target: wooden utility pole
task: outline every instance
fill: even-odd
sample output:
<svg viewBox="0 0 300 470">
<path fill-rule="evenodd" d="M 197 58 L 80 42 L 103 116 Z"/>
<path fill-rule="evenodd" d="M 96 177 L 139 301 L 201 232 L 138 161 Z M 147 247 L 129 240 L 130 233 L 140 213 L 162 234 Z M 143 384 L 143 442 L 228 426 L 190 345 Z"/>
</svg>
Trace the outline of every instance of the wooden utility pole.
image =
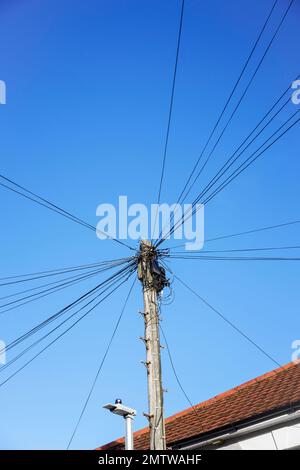
<svg viewBox="0 0 300 470">
<path fill-rule="evenodd" d="M 149 413 L 146 415 L 149 421 L 150 439 L 150 450 L 165 450 L 166 448 L 163 406 L 163 394 L 161 366 L 159 324 L 158 299 L 158 295 L 165 285 L 168 285 L 163 268 L 160 268 L 157 261 L 157 255 L 154 247 L 151 242 L 143 240 L 140 245 L 140 255 L 138 269 L 138 276 L 143 286 L 144 306 L 144 310 L 145 334 L 143 340 L 146 346 L 146 363 L 148 383 L 148 393 Z"/>
</svg>

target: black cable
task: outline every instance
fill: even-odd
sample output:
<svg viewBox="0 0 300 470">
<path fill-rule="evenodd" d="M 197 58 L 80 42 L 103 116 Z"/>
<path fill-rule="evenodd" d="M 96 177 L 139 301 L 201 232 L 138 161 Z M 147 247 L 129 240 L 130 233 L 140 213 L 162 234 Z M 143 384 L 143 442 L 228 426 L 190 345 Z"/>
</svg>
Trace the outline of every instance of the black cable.
<svg viewBox="0 0 300 470">
<path fill-rule="evenodd" d="M 133 258 L 131 257 L 124 257 L 126 258 L 121 258 L 117 259 L 101 261 L 101 262 L 92 263 L 81 265 L 74 266 L 55 269 L 43 271 L 27 273 L 25 274 L 21 274 L 5 277 L 0 278 L 0 281 L 12 279 L 17 279 L 17 278 L 37 276 L 50 273 L 56 273 L 58 274 L 75 270 L 85 269 L 87 268 L 104 265 L 124 260 L 124 261 Z"/>
<path fill-rule="evenodd" d="M 191 292 L 198 298 L 224 321 L 243 337 L 250 343 L 266 357 L 272 361 L 277 366 L 282 367 L 282 365 L 278 362 L 268 353 L 260 346 L 246 334 L 229 320 L 220 312 L 210 304 L 202 297 L 189 286 L 181 279 L 177 276 L 173 276 L 187 289 Z"/>
<path fill-rule="evenodd" d="M 281 130 L 300 112 L 298 110 L 290 117 L 269 137 L 242 163 L 228 176 L 226 178 L 202 203 L 203 205 L 206 204 L 214 197 L 232 181 L 258 158 L 281 138 L 300 121 L 300 118 L 295 121 L 276 138 L 264 149 L 256 156 L 254 155 L 261 149 Z M 192 211 L 187 217 L 187 214 L 184 214 L 179 222 L 182 226 L 183 221 L 186 221 L 196 213 L 198 209 L 195 205 L 199 202 L 199 195 L 192 204 Z M 172 234 L 178 227 L 178 222 L 172 228 L 168 234 Z M 243 168 L 241 167 L 250 160 L 250 162 Z M 161 241 L 156 246 L 163 242 Z"/>
<path fill-rule="evenodd" d="M 251 132 L 238 148 L 223 165 L 216 175 L 214 176 L 202 191 L 201 191 L 197 197 L 197 200 L 200 200 L 217 182 L 232 166 L 245 152 L 250 146 L 262 133 L 272 122 L 278 115 L 283 109 L 285 107 L 290 103 L 290 97 L 285 102 L 279 109 L 262 128 L 244 148 L 240 152 L 236 157 L 237 153 L 249 138 L 253 132 Z"/>
<path fill-rule="evenodd" d="M 73 440 L 79 426 L 88 404 L 96 384 L 100 373 L 103 367 L 104 363 L 106 359 L 119 326 L 121 321 L 128 302 L 130 296 L 136 281 L 135 279 L 126 297 L 124 304 L 113 331 L 104 354 L 101 360 L 95 376 L 90 388 L 88 394 L 81 411 L 67 446 L 68 451 Z"/>
<path fill-rule="evenodd" d="M 79 266 L 71 268 L 67 268 L 59 270 L 44 271 L 44 272 L 28 274 L 26 275 L 11 276 L 4 278 L 0 278 L 3 280 L 16 279 L 18 280 L 2 283 L 1 282 L 0 287 L 19 283 L 32 281 L 48 277 L 51 277 L 77 271 L 85 270 L 86 269 L 90 269 L 94 267 L 102 266 L 111 265 L 120 261 L 132 259 L 132 257 L 128 258 L 122 258 L 119 260 L 106 261 L 92 264 L 88 265 Z M 26 276 L 33 276 L 31 277 L 27 277 L 24 279 L 19 279 Z"/>
<path fill-rule="evenodd" d="M 128 269 L 127 271 L 121 275 L 107 286 L 107 287 L 103 289 L 94 296 L 93 299 L 84 304 L 83 306 L 74 312 L 61 322 L 55 327 L 49 331 L 44 335 L 35 341 L 23 350 L 12 359 L 8 363 L 1 367 L 0 372 L 1 373 L 22 357 L 25 354 L 45 339 L 49 337 L 53 333 L 75 316 L 95 301 L 116 284 L 126 277 L 126 281 L 129 278 L 133 271 L 132 269 Z M 84 315 L 79 318 L 82 318 L 86 315 Z"/>
<path fill-rule="evenodd" d="M 67 312 L 72 308 L 81 303 L 86 299 L 90 297 L 91 295 L 102 287 L 114 280 L 118 275 L 123 274 L 128 267 L 120 269 L 117 273 L 115 273 L 107 279 L 98 284 L 87 292 L 82 295 L 74 301 L 69 304 L 65 307 L 49 317 L 45 320 L 34 327 L 7 345 L 5 349 L 7 351 L 16 346 L 21 342 L 28 338 L 34 334 L 36 334 L 39 330 L 43 328 Z M 132 267 L 136 263 L 132 262 Z M 0 353 L 3 352 L 1 349 Z"/>
<path fill-rule="evenodd" d="M 65 319 L 54 328 L 46 333 L 45 335 L 37 340 L 24 350 L 16 357 L 0 369 L 2 371 L 17 359 L 41 341 L 46 338 L 76 315 L 83 310 L 92 303 L 100 296 L 102 296 L 105 292 L 122 279 L 127 276 L 127 274 L 133 272 L 129 265 L 123 273 L 119 273 L 107 283 L 106 287 L 104 287 L 104 284 L 94 291 L 94 297 Z M 27 339 L 35 333 L 48 326 L 51 322 L 43 322 L 40 326 L 39 330 L 34 331 L 33 333 L 30 331 L 31 334 L 26 336 L 20 337 L 20 341 L 17 342 L 19 344 Z M 80 305 L 84 300 L 89 298 L 92 294 L 81 300 L 80 304 L 78 301 L 77 305 Z M 16 341 L 9 344 L 10 348 L 15 346 Z M 71 308 L 67 309 L 65 313 L 75 307 L 75 303 Z"/>
<path fill-rule="evenodd" d="M 14 189 L 7 185 L 0 183 L 1 186 L 15 193 L 24 197 L 29 200 L 49 209 L 50 210 L 55 212 L 63 216 L 68 219 L 94 231 L 97 233 L 97 231 L 101 233 L 107 237 L 124 246 L 125 246 L 131 250 L 134 250 L 134 248 L 119 240 L 99 230 L 95 227 L 81 219 L 75 216 L 56 205 L 47 200 L 33 192 L 18 184 L 5 176 L 0 174 L 0 178 L 1 178 L 8 182 L 25 191 L 40 200 L 37 200 L 21 192 Z"/>
<path fill-rule="evenodd" d="M 192 408 L 194 408 L 194 406 L 188 395 L 185 390 L 180 379 L 176 370 L 172 355 L 171 353 L 167 339 L 163 329 L 161 325 L 160 324 L 160 329 L 166 346 L 169 359 L 176 381 L 178 385 L 185 397 L 187 401 Z"/>
<path fill-rule="evenodd" d="M 256 48 L 267 25 L 271 17 L 278 0 L 275 1 L 259 34 L 239 76 L 228 98 L 226 103 L 213 128 L 201 152 L 183 189 L 178 198 L 176 205 L 180 204 L 182 199 L 186 199 L 187 196 L 190 192 L 196 181 L 200 175 L 199 173 L 190 187 L 188 191 L 184 196 L 184 194 L 189 183 L 195 172 L 198 165 L 220 122 L 242 77 Z M 241 99 L 240 100 L 226 126 L 227 129 L 230 122 L 242 101 L 250 86 L 265 56 L 264 56 L 259 65 L 254 75 L 250 81 Z M 160 241 L 163 234 L 163 230 L 162 230 L 159 237 Z M 222 134 L 217 143 L 217 144 L 224 133 L 225 129 Z M 201 172 L 204 167 L 199 171 Z M 215 146 L 213 150 L 214 152 Z M 210 154 L 208 158 L 210 158 Z"/>
<path fill-rule="evenodd" d="M 204 164 L 201 168 L 184 198 L 189 194 L 192 188 L 202 172 L 223 135 L 246 94 L 260 67 L 269 50 L 277 35 L 286 17 L 294 1 L 295 0 L 291 0 L 291 1 L 281 20 L 272 37 L 263 55 L 251 78 L 245 90 L 229 119 L 224 127 L 222 132 Z M 160 245 L 168 236 L 168 235 L 162 238 L 162 233 L 161 231 L 159 240 L 156 244 L 156 247 Z M 269 15 L 264 26 L 265 27 L 268 21 L 277 2 L 275 2 Z M 182 193 L 177 203 L 177 204 L 181 201 Z M 199 161 L 202 156 L 199 157 Z M 262 119 L 264 120 L 266 116 Z M 196 168 L 198 164 L 197 162 Z M 171 232 L 172 234 L 174 230 Z"/>
<path fill-rule="evenodd" d="M 76 306 L 81 304 L 83 302 L 101 289 L 118 279 L 119 276 L 126 272 L 129 266 L 127 266 L 100 283 L 85 293 L 65 307 L 49 317 L 42 322 L 37 325 L 7 345 L 5 349 L 7 351 L 16 346 L 22 342 L 38 332 L 63 315 Z"/>
<path fill-rule="evenodd" d="M 223 165 L 217 173 L 210 181 L 206 186 L 199 194 L 193 202 L 192 207 L 187 210 L 180 220 L 176 222 L 170 230 L 169 234 L 173 233 L 183 222 L 188 216 L 189 217 L 196 213 L 195 206 L 201 199 L 218 181 L 232 166 L 244 153 L 249 147 L 259 136 L 271 123 L 275 118 L 289 102 L 290 98 L 284 103 L 281 107 L 270 119 L 263 127 L 243 149 L 236 155 L 239 150 L 240 150 L 250 137 L 257 129 L 278 103 L 287 92 L 290 89 L 287 89 L 250 133 L 239 146 Z M 254 152 L 251 154 L 253 155 L 281 129 L 291 118 L 289 118 L 285 123 Z M 166 237 L 157 244 L 157 246 L 161 243 Z M 295 113 L 292 117 L 294 117 Z"/>
<path fill-rule="evenodd" d="M 161 176 L 159 186 L 157 204 L 160 205 L 161 194 L 164 176 L 168 146 L 170 130 L 171 121 L 172 115 L 176 81 L 178 64 L 179 55 L 182 30 L 184 11 L 185 0 L 182 0 L 181 9 L 180 19 L 178 33 L 176 53 L 175 60 L 173 76 L 169 109 L 168 116 L 167 127 L 165 139 Z M 157 209 L 155 218 L 154 229 L 154 233 L 155 231 L 158 211 L 158 207 Z"/>
<path fill-rule="evenodd" d="M 210 260 L 223 261 L 300 261 L 300 257 L 289 257 L 291 258 L 285 257 L 238 257 L 204 256 L 196 256 L 190 255 L 192 256 L 184 255 L 171 255 L 167 258 L 172 259 L 179 259 L 196 260 L 200 259 L 201 260 L 206 260 L 212 261 Z"/>
<path fill-rule="evenodd" d="M 32 362 L 38 357 L 46 350 L 50 347 L 63 336 L 75 326 L 86 316 L 100 304 L 107 298 L 115 292 L 122 284 L 126 282 L 127 279 L 125 279 L 102 299 L 87 312 L 81 317 L 77 320 L 69 327 L 47 345 L 33 357 L 28 361 L 21 367 L 2 382 L 0 383 L 0 387 L 1 387 L 14 377 L 20 372 L 28 365 Z"/>
<path fill-rule="evenodd" d="M 9 298 L 16 297 L 29 292 L 36 291 L 36 290 L 44 288 L 44 287 L 53 286 L 60 283 L 61 282 L 66 280 L 70 280 L 78 277 L 79 275 L 77 274 L 73 276 L 69 276 L 65 278 L 57 280 L 44 284 L 38 286 L 23 290 L 19 291 L 0 297 L 0 300 L 4 300 Z M 93 271 L 88 271 L 91 272 Z"/>
<path fill-rule="evenodd" d="M 201 199 L 211 187 L 217 183 L 217 182 L 230 168 L 245 152 L 249 147 L 259 136 L 271 123 L 289 102 L 290 98 L 284 103 L 281 107 L 269 120 L 262 128 L 253 138 L 242 150 L 242 148 L 249 139 L 254 132 L 258 129 L 261 124 L 274 108 L 281 100 L 284 95 L 290 89 L 287 89 L 276 102 L 260 121 L 234 152 L 227 160 L 216 174 L 199 194 L 193 202 L 191 208 L 182 216 L 180 220 L 174 223 L 169 233 L 173 233 L 183 222 L 189 213 L 194 213 L 194 207 Z M 235 155 L 241 150 L 237 156 Z"/>
<path fill-rule="evenodd" d="M 263 122 L 271 113 L 276 107 L 285 95 L 290 92 L 290 81 L 289 85 L 263 117 L 247 136 L 235 151 L 228 159 L 223 165 L 218 172 L 210 181 L 204 189 L 200 194 L 202 198 L 203 193 L 206 189 L 210 189 L 212 185 L 216 183 L 218 180 L 232 165 L 245 151 L 263 131 L 274 119 L 281 111 L 290 101 L 290 96 L 288 99 L 266 124 L 247 145 L 239 154 L 237 158 L 228 166 L 228 164 L 232 161 L 235 156 L 241 149 L 254 133 L 261 125 Z M 298 74 L 295 80 L 297 80 L 300 76 L 300 74 Z"/>
<path fill-rule="evenodd" d="M 203 204 L 206 204 L 233 181 L 262 155 L 270 148 L 279 140 L 300 121 L 300 117 L 295 121 L 277 137 L 265 148 L 254 157 L 255 153 L 261 148 L 287 124 L 287 122 L 291 120 L 295 115 L 299 113 L 299 109 L 278 129 L 253 153 L 230 175 L 227 178 L 224 182 L 215 189 L 213 193 L 208 196 L 203 202 Z"/>
<path fill-rule="evenodd" d="M 203 430 L 202 418 L 201 414 L 201 410 L 194 405 L 187 394 L 180 380 L 177 372 L 175 366 L 170 350 L 165 334 L 160 324 L 160 328 L 166 345 L 167 351 L 171 366 L 172 369 L 177 383 L 179 387 L 184 395 L 188 403 L 199 420 L 199 424 L 202 430 Z"/>
<path fill-rule="evenodd" d="M 4 314 L 4 313 L 21 307 L 35 301 L 67 288 L 73 286 L 79 282 L 86 280 L 109 269 L 110 268 L 103 268 L 100 270 L 96 270 L 84 275 L 79 277 L 77 275 L 75 278 L 57 285 L 38 292 L 13 301 L 8 302 L 5 304 L 0 305 L 0 315 Z M 11 306 L 9 305 L 13 305 L 13 307 L 5 308 L 7 309 L 1 310 L 4 306 Z M 26 300 L 25 303 L 21 301 Z"/>
<path fill-rule="evenodd" d="M 253 74 L 246 87 L 244 92 L 238 102 L 236 106 L 230 116 L 215 144 L 209 154 L 206 160 L 198 173 L 189 190 L 185 197 L 187 196 L 198 179 L 202 173 L 207 164 L 214 152 L 224 134 L 233 118 L 250 87 L 265 58 L 273 43 L 287 15 L 291 7 L 295 0 L 291 0 L 289 5 L 286 10 L 267 47 Z M 276 1 L 274 5 L 275 8 Z"/>
<path fill-rule="evenodd" d="M 295 249 L 300 249 L 300 245 L 296 245 L 292 246 L 270 247 L 247 248 L 235 249 L 210 250 L 205 250 L 189 252 L 191 253 L 191 255 L 195 254 L 222 253 L 243 252 L 264 251 L 273 251 Z M 187 254 L 186 250 L 182 252 L 174 252 L 174 255 L 187 255 Z"/>
<path fill-rule="evenodd" d="M 298 224 L 300 223 L 300 220 L 295 220 L 297 221 L 293 221 L 280 224 L 263 227 L 235 233 L 216 237 L 205 240 L 205 244 L 214 241 L 236 237 L 264 231 L 271 230 L 291 225 Z M 185 246 L 185 244 L 181 244 L 180 245 L 172 246 L 165 249 L 167 250 L 171 250 Z"/>
<path fill-rule="evenodd" d="M 195 204 L 211 189 L 213 185 L 215 185 L 218 180 L 225 174 L 247 149 L 260 133 L 270 124 L 270 120 L 263 128 L 256 137 L 253 138 L 251 142 L 249 142 L 247 146 L 239 153 L 223 171 L 218 173 L 214 179 L 214 181 L 210 182 L 204 189 L 197 197 L 195 201 Z M 257 152 L 275 135 L 292 119 L 295 117 L 298 111 L 289 118 L 259 147 L 254 151 L 246 161 Z M 271 119 L 272 120 L 282 109 L 290 101 L 288 100 Z M 245 162 L 244 162 L 239 166 L 241 167 Z M 228 160 L 225 165 L 230 162 Z"/>
<path fill-rule="evenodd" d="M 295 121 L 276 138 L 265 148 L 259 153 L 255 156 L 256 153 L 265 146 L 268 141 L 269 141 L 293 119 L 299 112 L 298 109 L 294 114 L 285 121 L 271 136 L 267 139 L 242 163 L 222 182 L 203 202 L 202 200 L 202 204 L 206 204 L 238 176 L 253 163 L 279 140 L 300 121 L 300 117 Z M 156 248 L 169 236 L 182 225 L 183 221 L 186 221 L 196 213 L 198 209 L 195 205 L 198 201 L 198 197 L 192 204 L 193 209 L 191 213 L 186 217 L 187 214 L 184 214 L 179 222 L 172 227 L 164 239 L 160 239 L 156 244 Z M 247 163 L 247 164 L 244 168 L 243 166 Z"/>
<path fill-rule="evenodd" d="M 65 278 L 57 280 L 44 284 L 34 287 L 20 291 L 7 295 L 0 297 L 0 300 L 5 300 L 5 299 L 14 297 L 39 289 L 41 289 L 48 286 L 60 283 L 60 282 L 70 280 L 82 275 L 82 272 L 81 274 L 77 274 L 73 276 L 69 276 Z M 109 269 L 109 265 L 104 265 L 104 268 L 100 268 L 101 264 L 97 267 L 99 267 L 99 272 L 103 272 L 101 271 L 104 270 Z M 119 264 L 118 262 L 113 264 L 114 266 L 117 265 L 122 264 L 125 262 L 120 260 Z M 61 274 L 65 274 L 63 273 L 58 273 Z M 92 268 L 87 268 L 90 269 Z M 91 272 L 93 271 L 88 271 Z"/>
<path fill-rule="evenodd" d="M 254 233 L 275 229 L 292 225 L 300 223 L 300 220 L 295 220 L 297 221 L 293 221 L 274 225 L 262 227 L 261 228 L 253 229 L 242 232 L 235 233 L 216 237 L 206 240 L 206 243 L 209 242 L 218 240 L 223 239 L 231 238 L 249 234 Z"/>
<path fill-rule="evenodd" d="M 41 294 L 41 292 L 35 294 L 28 300 L 13 306 L 1 311 L 0 314 L 1 315 L 9 311 L 11 311 L 16 309 L 47 296 L 65 289 L 69 287 L 69 286 L 73 286 L 80 282 L 90 278 L 106 271 L 116 266 L 111 266 L 113 267 L 107 267 L 97 271 L 91 273 L 74 280 L 67 283 L 64 283 L 59 286 L 55 286 L 52 288 L 48 290 L 48 289 L 44 291 L 46 293 Z M 15 302 L 19 302 L 23 299 L 17 299 L 19 300 Z M 32 296 L 27 296 L 30 297 Z"/>
<path fill-rule="evenodd" d="M 178 204 L 181 200 L 189 183 L 195 172 L 198 165 L 218 126 L 237 88 L 251 59 L 264 32 L 267 26 L 272 15 L 278 0 L 275 1 L 268 15 L 258 36 L 256 39 L 254 44 L 239 75 L 234 85 L 224 106 L 203 148 L 183 189 L 178 199 Z"/>
</svg>

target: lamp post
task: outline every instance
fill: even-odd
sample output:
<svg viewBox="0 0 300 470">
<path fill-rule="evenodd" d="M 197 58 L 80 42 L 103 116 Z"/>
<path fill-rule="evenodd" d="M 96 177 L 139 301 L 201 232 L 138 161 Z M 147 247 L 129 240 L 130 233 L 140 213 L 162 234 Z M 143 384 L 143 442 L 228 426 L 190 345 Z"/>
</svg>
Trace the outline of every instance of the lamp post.
<svg viewBox="0 0 300 470">
<path fill-rule="evenodd" d="M 136 410 L 130 408 L 123 405 L 121 399 L 116 399 L 114 404 L 107 404 L 102 407 L 106 409 L 112 413 L 121 416 L 125 419 L 125 450 L 134 450 L 133 433 L 133 424 L 134 416 L 136 416 Z"/>
</svg>

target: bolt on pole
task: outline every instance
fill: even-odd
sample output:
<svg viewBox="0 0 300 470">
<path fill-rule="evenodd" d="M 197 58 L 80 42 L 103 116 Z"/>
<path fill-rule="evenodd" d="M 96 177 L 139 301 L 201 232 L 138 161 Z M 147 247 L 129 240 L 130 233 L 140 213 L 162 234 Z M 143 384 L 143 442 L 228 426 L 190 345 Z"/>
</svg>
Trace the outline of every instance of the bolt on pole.
<svg viewBox="0 0 300 470">
<path fill-rule="evenodd" d="M 144 310 L 145 334 L 143 339 L 146 347 L 146 362 L 148 386 L 148 395 L 149 413 L 146 415 L 149 421 L 150 441 L 150 450 L 166 450 L 166 445 L 163 406 L 163 396 L 160 347 L 159 323 L 158 302 L 158 294 L 167 283 L 163 268 L 160 268 L 157 262 L 157 255 L 154 247 L 150 241 L 142 240 L 140 246 L 140 255 L 138 269 L 138 276 L 143 288 L 144 306 Z"/>
</svg>

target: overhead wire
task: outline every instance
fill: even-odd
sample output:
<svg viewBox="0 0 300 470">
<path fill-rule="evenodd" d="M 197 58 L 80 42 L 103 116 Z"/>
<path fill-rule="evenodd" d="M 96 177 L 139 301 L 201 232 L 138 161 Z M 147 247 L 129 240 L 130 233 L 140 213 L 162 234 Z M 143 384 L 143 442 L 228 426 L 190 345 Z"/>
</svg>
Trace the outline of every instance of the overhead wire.
<svg viewBox="0 0 300 470">
<path fill-rule="evenodd" d="M 245 152 L 250 146 L 262 133 L 273 121 L 279 114 L 287 105 L 290 101 L 290 96 L 284 103 L 262 128 L 253 138 L 243 149 L 236 157 L 237 152 L 244 146 L 251 136 L 259 127 L 269 113 L 269 111 L 260 121 L 234 152 L 223 165 L 217 173 L 210 181 L 206 186 L 199 194 L 197 197 L 198 202 L 204 194 L 214 185 Z M 276 104 L 271 107 L 272 110 Z"/>
<path fill-rule="evenodd" d="M 224 180 L 207 198 L 201 201 L 202 206 L 206 204 L 236 178 L 252 164 L 297 124 L 300 122 L 300 118 L 297 119 L 284 130 L 275 138 L 264 148 L 263 147 L 285 127 L 290 121 L 296 117 L 300 110 L 298 110 L 294 113 L 269 137 L 253 152 Z M 195 206 L 199 200 L 199 195 L 192 204 L 192 209 L 189 210 L 189 214 L 184 214 L 181 219 L 177 224 L 173 225 L 169 232 L 161 239 L 156 243 L 156 247 L 160 246 L 165 240 L 167 238 L 178 229 L 178 227 L 194 215 L 200 208 Z M 255 155 L 258 151 L 259 153 Z"/>
<path fill-rule="evenodd" d="M 194 408 L 194 406 L 181 381 L 177 372 L 173 358 L 164 330 L 160 323 L 160 329 L 163 337 L 170 363 L 172 369 L 177 383 L 184 396 L 191 407 Z"/>
<path fill-rule="evenodd" d="M 26 367 L 30 364 L 38 357 L 67 333 L 72 329 L 84 318 L 107 298 L 111 295 L 123 284 L 128 280 L 126 279 L 121 281 L 118 286 L 117 286 L 102 299 L 96 304 L 90 308 L 87 312 L 78 319 L 71 325 L 65 330 L 61 333 L 42 349 L 29 360 L 13 373 L 8 377 L 0 383 L 0 387 L 1 387 L 11 380 L 14 377 L 18 374 Z"/>
<path fill-rule="evenodd" d="M 262 150 L 256 155 L 255 154 L 272 138 L 293 118 L 299 113 L 299 109 L 287 120 L 254 152 L 241 164 L 233 171 L 231 175 L 228 176 L 226 180 L 217 187 L 212 194 L 208 195 L 208 196 L 203 202 L 203 204 L 206 204 L 224 189 L 260 157 L 268 150 L 288 132 L 300 121 L 300 117 L 291 124 L 269 144 Z"/>
<path fill-rule="evenodd" d="M 284 223 L 257 228 L 231 234 L 218 236 L 216 237 L 205 239 L 205 244 L 210 242 L 237 237 L 254 233 L 257 233 L 265 231 L 272 230 L 292 225 L 299 224 L 300 220 L 296 220 L 294 221 L 286 222 Z M 170 251 L 174 250 L 178 248 L 185 247 L 185 243 L 181 244 L 180 244 L 173 246 L 167 247 L 165 250 L 166 254 L 170 249 Z"/>
<path fill-rule="evenodd" d="M 291 246 L 261 247 L 248 248 L 230 249 L 212 250 L 208 250 L 194 251 L 188 252 L 192 255 L 196 254 L 221 253 L 226 253 L 243 252 L 264 251 L 292 250 L 296 249 L 300 249 L 300 245 L 295 245 Z M 187 255 L 187 251 L 183 251 L 181 252 L 174 252 L 175 255 Z"/>
<path fill-rule="evenodd" d="M 267 358 L 274 363 L 278 368 L 283 366 L 275 359 L 263 348 L 255 341 L 252 339 L 245 333 L 223 314 L 213 306 L 192 288 L 188 285 L 182 279 L 175 275 L 175 278 L 188 290 L 194 295 L 220 318 L 225 322 L 240 335 L 245 339 L 251 344 Z"/>
<path fill-rule="evenodd" d="M 134 250 L 134 248 L 124 242 L 113 237 L 105 233 L 97 228 L 74 215 L 67 211 L 52 203 L 46 199 L 33 192 L 29 190 L 23 186 L 4 176 L 0 174 L 0 177 L 9 183 L 28 193 L 27 195 L 22 192 L 13 188 L 6 184 L 0 182 L 0 186 L 1 186 L 31 201 L 63 216 L 68 219 L 94 231 L 97 233 L 98 232 L 105 236 L 107 238 L 113 240 L 118 243 L 130 249 L 130 250 Z M 28 196 L 29 193 L 32 196 Z"/>
<path fill-rule="evenodd" d="M 14 292 L 14 293 L 3 296 L 0 297 L 0 300 L 5 300 L 5 299 L 14 297 L 30 292 L 46 287 L 60 283 L 64 281 L 70 280 L 82 275 L 82 273 L 78 274 L 76 274 L 72 276 L 64 277 L 66 278 L 56 280 L 45 284 L 40 285 L 30 288 L 20 291 Z M 104 268 L 100 268 L 96 271 L 102 272 L 102 269 L 109 269 L 106 267 Z M 90 272 L 95 272 L 93 271 L 87 271 Z"/>
<path fill-rule="evenodd" d="M 230 117 L 217 142 L 209 155 L 207 160 L 194 180 L 186 194 L 186 190 L 202 158 L 224 114 L 244 74 L 255 51 L 268 24 L 279 0 L 275 0 L 260 31 L 237 79 L 221 112 L 195 164 L 177 200 L 176 206 L 178 206 L 187 196 L 196 182 L 211 156 L 216 147 L 220 141 L 223 135 L 246 94 L 254 79 L 262 63 L 274 40 L 294 0 L 291 3 L 270 42 L 266 50 L 246 88 L 243 94 Z M 160 239 L 163 235 L 163 228 L 158 239 Z"/>
<path fill-rule="evenodd" d="M 196 182 L 199 178 L 211 157 L 216 149 L 229 125 L 243 100 L 249 89 L 263 62 L 284 22 L 295 0 L 291 0 L 273 35 L 266 48 L 246 87 L 237 104 L 233 110 L 222 131 L 216 142 L 207 157 L 204 163 L 200 169 L 189 190 L 185 197 L 185 199 Z M 264 26 L 266 26 L 270 18 L 275 7 L 277 2 L 275 2 L 268 17 Z"/>
<path fill-rule="evenodd" d="M 127 258 L 122 258 L 114 260 L 104 261 L 96 263 L 68 268 L 64 268 L 57 270 L 44 271 L 40 272 L 21 275 L 12 276 L 0 278 L 0 282 L 2 279 L 10 282 L 0 283 L 0 287 L 6 286 L 19 283 L 33 281 L 48 277 L 52 277 L 82 270 L 94 268 L 94 267 L 109 266 L 113 265 L 115 263 L 132 259 L 132 256 Z"/>
<path fill-rule="evenodd" d="M 4 314 L 4 313 L 18 308 L 32 302 L 57 292 L 73 286 L 80 282 L 81 282 L 104 272 L 112 267 L 106 267 L 101 269 L 95 270 L 83 275 L 73 276 L 66 281 L 59 284 L 40 291 L 12 301 L 8 302 L 5 304 L 0 305 L 0 315 Z M 15 305 L 12 307 L 10 307 L 3 310 L 2 309 L 11 305 Z M 55 281 L 56 284 L 59 281 Z M 21 301 L 25 300 L 25 303 Z M 27 301 L 26 299 L 31 299 Z"/>
<path fill-rule="evenodd" d="M 254 233 L 276 229 L 283 227 L 286 227 L 292 225 L 299 224 L 300 220 L 294 220 L 296 221 L 292 221 L 279 224 L 272 225 L 261 227 L 255 229 L 251 229 L 246 231 L 234 233 L 233 234 L 223 235 L 212 238 L 207 239 L 206 242 L 210 242 L 219 240 L 242 236 L 242 235 L 246 235 Z"/>
<path fill-rule="evenodd" d="M 116 284 L 123 280 L 123 279 L 127 280 L 131 275 L 133 271 L 132 269 L 128 268 L 126 272 L 118 276 L 112 281 L 103 289 L 100 292 L 98 291 L 91 300 L 86 303 L 81 307 L 70 315 L 49 331 L 46 334 L 39 338 L 24 349 L 13 358 L 7 363 L 0 368 L 0 374 L 5 370 L 10 367 L 25 354 L 44 340 L 50 336 L 62 326 L 77 315 L 77 314 L 85 309 L 103 295 Z M 79 319 L 85 318 L 86 314 L 83 314 Z M 99 305 L 99 301 L 98 303 L 95 305 Z M 88 313 L 91 311 L 89 309 Z M 74 323 L 77 324 L 77 322 Z"/>
<path fill-rule="evenodd" d="M 90 290 L 86 292 L 66 306 L 29 330 L 7 345 L 5 348 L 6 353 L 12 348 L 17 346 L 21 342 L 27 339 L 31 336 L 39 331 L 46 326 L 51 323 L 74 307 L 85 301 L 88 298 L 96 292 L 102 287 L 106 286 L 110 282 L 114 280 L 119 274 L 123 274 L 127 270 L 128 266 L 126 266 L 118 271 L 105 280 L 98 284 Z M 135 261 L 133 261 L 132 266 L 136 265 Z M 0 350 L 0 355 L 2 351 L 4 351 Z"/>
<path fill-rule="evenodd" d="M 170 255 L 169 258 L 172 259 L 177 259 L 200 260 L 206 260 L 212 261 L 210 260 L 225 261 L 300 261 L 300 257 L 233 257 L 209 256 L 205 256 L 181 255 Z"/>
<path fill-rule="evenodd" d="M 87 397 L 85 400 L 82 408 L 70 438 L 67 446 L 67 450 L 69 449 L 72 443 L 76 433 L 80 424 L 89 402 L 91 397 L 104 364 L 109 352 L 123 316 L 130 297 L 132 291 L 136 282 L 136 278 L 132 284 L 127 295 L 119 316 L 108 343 L 103 356 L 102 357 L 98 368 L 90 388 L 89 389 Z"/>
<path fill-rule="evenodd" d="M 190 182 L 213 136 L 227 108 L 230 103 L 233 96 L 244 74 L 255 51 L 266 28 L 270 20 L 277 3 L 278 3 L 278 0 L 275 0 L 259 33 L 249 54 L 246 59 L 246 60 L 236 81 L 228 97 L 222 110 L 218 117 L 216 122 L 213 127 L 205 144 L 189 176 L 185 185 L 178 198 L 178 203 L 180 203 L 183 197 L 186 198 L 186 195 L 184 196 L 186 189 Z"/>
<path fill-rule="evenodd" d="M 243 99 L 255 77 L 261 65 L 273 43 L 287 15 L 291 7 L 295 0 L 291 0 L 272 37 L 270 41 L 249 82 L 243 94 L 225 126 L 215 145 L 209 155 L 204 165 L 200 170 L 192 184 L 187 194 L 185 194 L 185 198 L 192 188 L 199 177 L 211 156 L 228 126 L 241 103 Z M 170 235 L 163 236 L 163 229 L 158 240 L 155 245 L 158 246 Z M 270 18 L 275 7 L 277 2 L 275 1 L 265 23 L 261 35 L 265 28 Z M 176 206 L 181 202 L 183 193 L 181 193 Z M 195 204 L 193 202 L 192 206 Z M 171 233 L 175 232 L 173 230 Z M 196 168 L 198 164 L 197 162 Z"/>
<path fill-rule="evenodd" d="M 185 0 L 182 0 L 181 5 L 180 20 L 179 24 L 177 42 L 175 59 L 173 75 L 172 82 L 171 93 L 169 106 L 167 126 L 165 138 L 164 149 L 163 154 L 161 174 L 160 179 L 158 192 L 157 205 L 160 204 L 162 188 L 164 178 L 166 162 L 168 147 L 170 130 L 173 108 L 176 81 L 178 64 L 179 58 L 180 45 L 181 41 L 183 20 L 184 14 Z M 154 231 L 153 236 L 155 232 L 158 212 L 158 206 L 155 214 Z"/>
</svg>

